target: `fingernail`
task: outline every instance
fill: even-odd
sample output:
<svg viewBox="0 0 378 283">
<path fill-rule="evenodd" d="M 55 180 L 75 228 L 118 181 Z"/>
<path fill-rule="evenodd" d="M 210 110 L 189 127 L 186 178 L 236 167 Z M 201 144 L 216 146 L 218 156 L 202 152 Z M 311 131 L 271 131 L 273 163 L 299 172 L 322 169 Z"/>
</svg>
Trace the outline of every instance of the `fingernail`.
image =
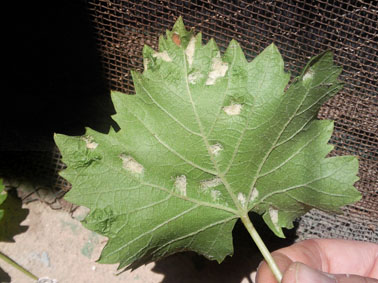
<svg viewBox="0 0 378 283">
<path fill-rule="evenodd" d="M 311 268 L 303 264 L 298 264 L 297 267 L 296 278 L 296 282 L 300 283 L 298 282 L 304 283 L 302 282 L 311 283 L 336 283 L 336 281 L 335 277 L 331 275 Z"/>
</svg>

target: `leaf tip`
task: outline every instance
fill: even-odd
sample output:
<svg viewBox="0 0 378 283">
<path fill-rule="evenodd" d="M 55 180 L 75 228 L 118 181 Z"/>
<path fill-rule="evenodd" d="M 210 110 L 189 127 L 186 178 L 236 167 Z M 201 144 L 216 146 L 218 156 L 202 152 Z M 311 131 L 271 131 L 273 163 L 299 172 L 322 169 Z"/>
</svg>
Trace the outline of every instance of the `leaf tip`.
<svg viewBox="0 0 378 283">
<path fill-rule="evenodd" d="M 166 34 L 168 42 L 169 42 L 175 46 L 186 48 L 189 43 L 190 40 L 193 36 L 193 31 L 191 30 L 187 30 L 184 23 L 183 18 L 182 16 L 179 16 L 174 25 L 171 31 L 167 30 Z M 160 46 L 160 42 L 165 42 L 167 41 L 161 38 L 159 40 L 159 44 Z"/>
<path fill-rule="evenodd" d="M 183 17 L 180 15 L 177 19 L 172 29 L 173 33 L 174 31 L 178 31 L 178 32 L 184 29 L 185 30 L 186 30 L 185 27 L 184 20 L 183 22 Z"/>
</svg>

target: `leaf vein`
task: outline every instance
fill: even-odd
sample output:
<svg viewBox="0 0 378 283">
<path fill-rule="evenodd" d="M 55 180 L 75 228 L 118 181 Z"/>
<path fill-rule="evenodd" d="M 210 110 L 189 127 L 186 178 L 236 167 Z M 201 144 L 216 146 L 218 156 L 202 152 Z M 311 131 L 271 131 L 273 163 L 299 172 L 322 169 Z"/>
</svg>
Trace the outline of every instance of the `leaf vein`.
<svg viewBox="0 0 378 283">
<path fill-rule="evenodd" d="M 259 175 L 258 178 L 261 178 L 266 176 L 281 168 L 287 163 L 300 153 L 301 153 L 304 148 L 305 148 L 322 134 L 320 133 L 318 133 L 318 134 L 312 137 L 300 148 L 279 165 L 272 169 L 271 170 Z"/>
<path fill-rule="evenodd" d="M 191 134 L 198 136 L 200 136 L 200 134 L 194 131 L 187 127 L 182 123 L 174 116 L 168 111 L 160 104 L 155 100 L 151 94 L 143 85 L 140 80 L 141 79 L 137 79 L 139 84 L 144 90 L 145 92 L 158 108 L 175 122 L 188 132 Z M 162 77 L 162 80 L 158 82 L 161 83 L 163 82 L 164 86 L 165 84 L 166 89 L 168 89 L 174 94 L 175 94 L 165 82 L 165 81 Z"/>
<path fill-rule="evenodd" d="M 218 225 L 223 225 L 228 222 L 237 218 L 239 217 L 235 215 L 235 216 L 230 217 L 210 224 L 200 228 L 200 229 L 197 230 L 179 237 L 172 240 L 159 247 L 159 248 L 154 251 L 157 252 L 162 249 L 171 244 L 184 239 L 197 235 L 200 233 Z"/>
<path fill-rule="evenodd" d="M 123 245 L 117 249 L 109 253 L 108 256 L 110 256 L 128 247 L 133 243 L 146 236 L 156 231 L 157 230 L 173 221 L 174 221 L 188 213 L 189 213 L 200 206 L 199 205 L 195 205 L 186 210 L 163 222 L 149 230 L 141 234 L 137 237 Z"/>
<path fill-rule="evenodd" d="M 154 133 L 150 130 L 148 126 L 141 120 L 140 120 L 138 116 L 133 113 L 131 113 L 145 128 L 157 141 L 169 151 L 176 156 L 188 164 L 200 170 L 208 173 L 214 175 L 216 174 L 216 172 L 203 167 L 187 159 L 172 148 L 161 139 Z"/>
<path fill-rule="evenodd" d="M 274 195 L 288 192 L 289 191 L 303 187 L 308 187 L 308 185 L 313 183 L 327 178 L 333 175 L 336 172 L 333 172 L 329 174 L 312 180 L 311 181 L 306 183 L 293 186 L 286 188 L 280 190 L 274 191 L 266 195 L 257 202 L 255 204 L 257 205 L 264 201 L 266 199 Z M 317 191 L 317 192 L 322 193 L 321 191 Z"/>
</svg>

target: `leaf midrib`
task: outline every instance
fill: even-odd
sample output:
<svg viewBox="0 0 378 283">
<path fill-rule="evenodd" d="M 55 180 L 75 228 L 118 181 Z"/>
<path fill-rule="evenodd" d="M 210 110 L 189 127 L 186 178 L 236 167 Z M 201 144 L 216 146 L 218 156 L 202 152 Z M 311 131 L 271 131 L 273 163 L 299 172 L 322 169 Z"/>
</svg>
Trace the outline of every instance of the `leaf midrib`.
<svg viewBox="0 0 378 283">
<path fill-rule="evenodd" d="M 237 215 L 239 216 L 244 215 L 249 212 L 244 208 L 241 205 L 233 191 L 224 174 L 220 170 L 218 165 L 211 152 L 210 144 L 205 134 L 205 131 L 197 111 L 192 95 L 189 84 L 188 77 L 188 72 L 186 56 L 184 49 L 182 53 L 183 55 L 184 69 L 186 86 L 187 94 L 189 98 L 190 103 L 192 106 L 193 112 L 200 131 L 201 136 L 205 146 L 208 151 L 208 154 L 217 174 L 214 174 L 220 178 L 228 193 L 232 199 L 237 209 Z M 233 63 L 235 59 L 236 55 L 235 50 L 233 48 Z M 228 70 L 229 73 L 231 71 L 231 67 Z"/>
</svg>

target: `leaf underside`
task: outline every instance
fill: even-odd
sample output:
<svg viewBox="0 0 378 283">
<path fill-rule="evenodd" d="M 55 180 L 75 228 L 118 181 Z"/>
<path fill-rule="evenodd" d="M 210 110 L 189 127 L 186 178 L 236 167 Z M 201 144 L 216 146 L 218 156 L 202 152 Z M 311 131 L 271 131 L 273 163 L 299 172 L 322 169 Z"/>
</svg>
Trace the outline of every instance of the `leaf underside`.
<svg viewBox="0 0 378 283">
<path fill-rule="evenodd" d="M 337 212 L 340 207 L 358 200 L 360 195 L 353 185 L 357 179 L 358 160 L 351 156 L 325 158 L 332 148 L 328 143 L 333 129 L 332 121 L 315 119 L 320 106 L 341 89 L 342 85 L 337 79 L 342 69 L 333 64 L 333 55 L 329 51 L 311 59 L 303 71 L 285 91 L 291 75 L 284 71 L 284 62 L 276 46 L 272 44 L 250 62 L 246 60 L 238 43 L 232 40 L 222 57 L 213 39 L 203 46 L 200 33 L 196 35 L 185 29 L 181 17 L 170 32 L 159 38 L 159 52 L 145 46 L 143 53 L 145 69 L 143 73 L 132 72 L 136 95 L 126 95 L 113 91 L 112 98 L 117 114 L 113 117 L 120 127 L 118 132 L 111 130 L 107 135 L 88 129 L 82 137 L 56 135 L 55 140 L 62 153 L 64 162 L 68 167 L 60 174 L 74 185 L 65 198 L 70 202 L 90 208 L 90 213 L 83 222 L 86 227 L 110 238 L 99 260 L 103 263 L 119 263 L 119 269 L 127 266 L 133 268 L 179 251 L 191 250 L 218 261 L 233 253 L 232 230 L 238 218 L 250 211 L 258 212 L 277 236 L 283 237 L 282 227 L 291 228 L 293 220 L 315 207 L 322 210 Z"/>
</svg>

